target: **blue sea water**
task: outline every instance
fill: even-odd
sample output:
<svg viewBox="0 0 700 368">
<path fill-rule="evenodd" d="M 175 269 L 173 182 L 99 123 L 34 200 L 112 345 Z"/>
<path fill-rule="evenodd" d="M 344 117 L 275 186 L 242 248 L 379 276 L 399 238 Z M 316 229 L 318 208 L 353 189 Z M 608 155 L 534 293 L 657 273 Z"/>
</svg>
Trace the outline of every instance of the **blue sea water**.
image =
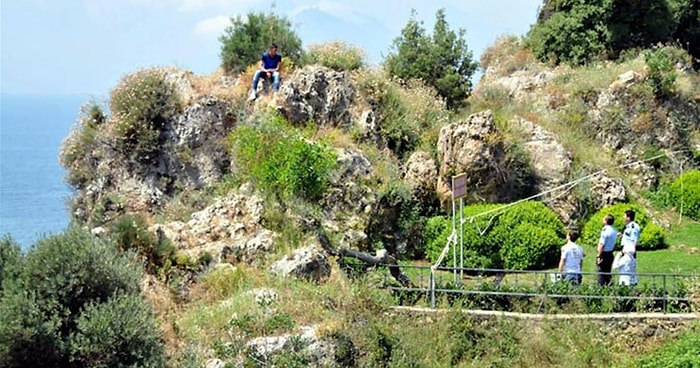
<svg viewBox="0 0 700 368">
<path fill-rule="evenodd" d="M 65 171 L 60 165 L 58 159 L 60 146 L 76 120 L 80 106 L 87 100 L 87 96 L 77 95 L 54 96 L 2 94 L 0 98 L 0 235 L 9 234 L 25 249 L 42 237 L 63 231 L 69 223 L 69 213 L 68 200 L 72 192 L 64 182 Z"/>
</svg>

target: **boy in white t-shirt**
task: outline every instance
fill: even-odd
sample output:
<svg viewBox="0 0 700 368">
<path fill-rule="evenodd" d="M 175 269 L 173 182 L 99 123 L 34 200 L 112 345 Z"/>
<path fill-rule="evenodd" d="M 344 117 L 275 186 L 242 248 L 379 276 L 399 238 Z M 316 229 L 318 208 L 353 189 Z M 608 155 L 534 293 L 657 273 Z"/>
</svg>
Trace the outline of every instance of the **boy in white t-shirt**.
<svg viewBox="0 0 700 368">
<path fill-rule="evenodd" d="M 585 255 L 582 247 L 575 243 L 579 237 L 578 231 L 574 230 L 570 230 L 567 235 L 567 243 L 561 249 L 561 256 L 559 264 L 559 271 L 562 275 L 563 279 L 568 281 L 573 285 L 580 285 L 582 280 L 582 276 L 581 272 L 582 268 L 582 262 Z"/>
<path fill-rule="evenodd" d="M 627 285 L 629 286 L 638 284 L 637 283 L 636 261 L 635 257 L 627 253 L 623 249 L 623 251 L 617 254 L 613 262 L 612 268 L 618 270 L 620 274 L 619 279 L 619 285 Z"/>
</svg>

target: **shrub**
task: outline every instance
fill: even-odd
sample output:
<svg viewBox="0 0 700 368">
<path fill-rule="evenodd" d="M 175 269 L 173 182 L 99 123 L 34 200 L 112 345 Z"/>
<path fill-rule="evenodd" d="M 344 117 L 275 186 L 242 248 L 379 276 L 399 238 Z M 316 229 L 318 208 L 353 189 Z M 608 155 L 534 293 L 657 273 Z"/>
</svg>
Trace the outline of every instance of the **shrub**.
<svg viewBox="0 0 700 368">
<path fill-rule="evenodd" d="M 463 213 L 466 222 L 464 226 L 464 246 L 465 266 L 471 268 L 497 268 L 522 269 L 547 267 L 556 261 L 559 247 L 564 241 L 564 226 L 555 213 L 539 202 L 527 201 L 512 207 L 483 216 L 473 217 L 486 212 L 494 210 L 502 206 L 495 204 L 465 206 Z M 428 221 L 428 228 L 425 233 L 427 246 L 426 253 L 431 262 L 437 260 L 452 230 L 451 221 L 444 217 L 434 217 Z M 450 253 L 443 264 L 452 265 L 453 257 Z M 458 239 L 456 247 L 461 247 Z M 460 250 L 456 251 L 458 259 Z"/>
<path fill-rule="evenodd" d="M 14 241 L 10 236 L 4 236 L 0 241 L 0 297 L 4 288 L 3 283 L 13 281 L 17 278 L 21 268 L 22 256 L 19 244 Z"/>
<path fill-rule="evenodd" d="M 100 161 L 91 157 L 99 143 L 97 139 L 100 129 L 102 129 L 107 120 L 107 116 L 99 105 L 93 101 L 83 105 L 80 110 L 77 124 L 64 143 L 63 143 L 59 158 L 61 165 L 67 169 L 67 183 L 75 188 L 82 189 L 96 177 L 97 164 Z"/>
<path fill-rule="evenodd" d="M 632 209 L 635 213 L 635 221 L 641 228 L 640 242 L 636 245 L 638 250 L 650 250 L 663 248 L 665 246 L 664 239 L 664 232 L 659 226 L 651 222 L 651 218 L 647 212 L 641 206 L 627 203 L 619 203 L 602 209 L 595 213 L 585 224 L 579 244 L 589 246 L 597 247 L 604 216 L 611 213 L 615 219 L 615 223 L 614 227 L 621 232 L 624 227 L 624 211 Z"/>
<path fill-rule="evenodd" d="M 358 69 L 364 66 L 365 53 L 361 48 L 347 44 L 341 41 L 334 41 L 326 43 L 310 45 L 305 57 L 307 64 L 319 64 L 337 71 L 350 71 Z"/>
<path fill-rule="evenodd" d="M 683 213 L 693 219 L 700 221 L 700 170 L 693 170 L 684 173 L 673 182 L 670 187 L 672 204 L 679 210 L 683 207 Z"/>
<path fill-rule="evenodd" d="M 417 148 L 422 145 L 429 147 L 434 150 L 439 136 L 439 129 L 449 122 L 449 115 L 444 100 L 438 96 L 436 91 L 418 80 L 406 80 L 400 83 L 378 71 L 364 70 L 356 74 L 357 85 L 360 92 L 375 114 L 382 143 L 391 150 L 400 158 L 406 157 Z"/>
<path fill-rule="evenodd" d="M 232 132 L 230 138 L 232 154 L 241 175 L 252 180 L 255 184 L 272 193 L 278 193 L 283 196 L 296 196 L 309 200 L 318 200 L 330 185 L 330 173 L 337 165 L 335 153 L 331 150 L 318 144 L 306 140 L 294 132 L 279 115 L 265 115 L 256 125 L 242 126 Z"/>
<path fill-rule="evenodd" d="M 148 304 L 137 294 L 115 296 L 103 303 L 88 305 L 77 320 L 75 330 L 70 337 L 71 362 L 87 363 L 91 367 L 163 367 L 165 362 L 164 347 L 158 334 L 158 330 L 153 313 Z"/>
<path fill-rule="evenodd" d="M 165 78 L 165 71 L 158 69 L 147 69 L 125 76 L 111 92 L 110 107 L 114 121 L 113 126 L 117 150 L 131 160 L 142 162 L 152 162 L 158 150 L 161 138 L 161 131 L 165 124 L 180 112 L 180 101 L 173 86 Z"/>
<path fill-rule="evenodd" d="M 162 276 L 167 276 L 167 273 L 175 262 L 175 248 L 168 238 L 162 237 L 157 238 L 154 233 L 148 229 L 148 225 L 142 216 L 133 214 L 128 214 L 120 217 L 112 224 L 110 231 L 116 242 L 118 248 L 123 251 L 133 250 L 144 260 L 146 269 L 150 274 L 156 274 L 163 272 Z"/>
<path fill-rule="evenodd" d="M 130 258 L 118 252 L 112 243 L 92 238 L 86 231 L 71 227 L 64 233 L 41 240 L 29 250 L 16 283 L 1 296 L 0 302 L 0 355 L 4 359 L 0 365 L 8 367 L 31 367 L 140 366 L 153 366 L 152 362 L 162 362 L 163 354 L 153 316 L 145 312 L 149 307 L 140 297 L 141 270 Z M 95 365 L 95 352 L 112 357 L 108 365 Z M 134 349 L 135 344 L 142 346 L 143 350 Z M 123 354 L 128 351 L 140 354 Z"/>
<path fill-rule="evenodd" d="M 423 259 L 425 247 L 421 241 L 428 215 L 432 216 L 438 211 L 438 203 L 423 202 L 415 197 L 405 183 L 399 181 L 389 183 L 380 189 L 377 195 L 377 203 L 367 226 L 367 242 L 373 247 L 387 249 L 390 253 L 411 259 Z"/>
<path fill-rule="evenodd" d="M 659 98 L 666 98 L 675 94 L 675 82 L 677 78 L 677 74 L 675 70 L 675 64 L 671 59 L 665 48 L 657 48 L 653 50 L 645 52 L 645 60 L 649 68 L 649 73 L 648 80 L 652 87 L 655 95 Z"/>
</svg>

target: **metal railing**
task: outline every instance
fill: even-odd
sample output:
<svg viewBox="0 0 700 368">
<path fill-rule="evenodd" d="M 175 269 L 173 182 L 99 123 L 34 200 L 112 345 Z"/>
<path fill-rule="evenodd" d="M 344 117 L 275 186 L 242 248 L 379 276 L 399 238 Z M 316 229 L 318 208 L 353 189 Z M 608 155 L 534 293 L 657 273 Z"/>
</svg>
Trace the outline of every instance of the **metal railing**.
<svg viewBox="0 0 700 368">
<path fill-rule="evenodd" d="M 435 308 L 437 297 L 441 295 L 455 297 L 478 296 L 491 296 L 516 298 L 541 298 L 559 300 L 567 299 L 636 301 L 647 302 L 654 305 L 664 313 L 668 313 L 669 304 L 690 306 L 690 300 L 686 292 L 681 295 L 675 295 L 678 290 L 686 290 L 693 282 L 697 285 L 700 275 L 694 274 L 654 273 L 637 273 L 637 286 L 618 286 L 619 274 L 611 273 L 611 285 L 599 288 L 600 294 L 580 293 L 584 289 L 590 292 L 597 284 L 598 272 L 582 272 L 583 280 L 581 287 L 569 287 L 566 280 L 557 280 L 557 272 L 547 271 L 492 269 L 403 265 L 390 265 L 400 268 L 402 272 L 408 275 L 412 282 L 412 286 L 386 286 L 387 289 L 418 294 L 430 301 L 430 307 Z M 611 295 L 604 291 L 612 291 L 626 287 L 631 295 Z M 652 295 L 645 295 L 634 290 L 653 290 Z M 488 283 L 488 290 L 483 290 L 483 283 Z M 562 286 L 559 290 L 555 285 Z M 517 291 L 523 288 L 527 291 Z M 391 284 L 386 280 L 385 285 Z"/>
</svg>

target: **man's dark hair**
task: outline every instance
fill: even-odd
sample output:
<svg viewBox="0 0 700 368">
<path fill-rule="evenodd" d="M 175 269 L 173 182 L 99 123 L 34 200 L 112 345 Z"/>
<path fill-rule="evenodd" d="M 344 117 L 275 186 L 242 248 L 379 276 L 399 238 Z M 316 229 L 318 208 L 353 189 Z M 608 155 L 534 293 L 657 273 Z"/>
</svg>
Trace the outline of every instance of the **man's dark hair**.
<svg viewBox="0 0 700 368">
<path fill-rule="evenodd" d="M 272 49 L 272 48 L 277 49 L 278 47 L 276 43 L 271 43 L 269 48 Z"/>
<path fill-rule="evenodd" d="M 574 229 L 572 229 L 568 231 L 568 236 L 570 241 L 572 242 L 576 242 L 579 238 L 579 234 L 578 230 Z"/>
<path fill-rule="evenodd" d="M 609 214 L 605 216 L 604 220 L 607 226 L 608 225 L 613 225 L 614 223 L 614 216 L 610 214 Z"/>
<path fill-rule="evenodd" d="M 625 210 L 625 214 L 629 219 L 630 221 L 634 221 L 635 219 L 635 212 L 632 210 L 627 210 L 626 212 Z"/>
</svg>

